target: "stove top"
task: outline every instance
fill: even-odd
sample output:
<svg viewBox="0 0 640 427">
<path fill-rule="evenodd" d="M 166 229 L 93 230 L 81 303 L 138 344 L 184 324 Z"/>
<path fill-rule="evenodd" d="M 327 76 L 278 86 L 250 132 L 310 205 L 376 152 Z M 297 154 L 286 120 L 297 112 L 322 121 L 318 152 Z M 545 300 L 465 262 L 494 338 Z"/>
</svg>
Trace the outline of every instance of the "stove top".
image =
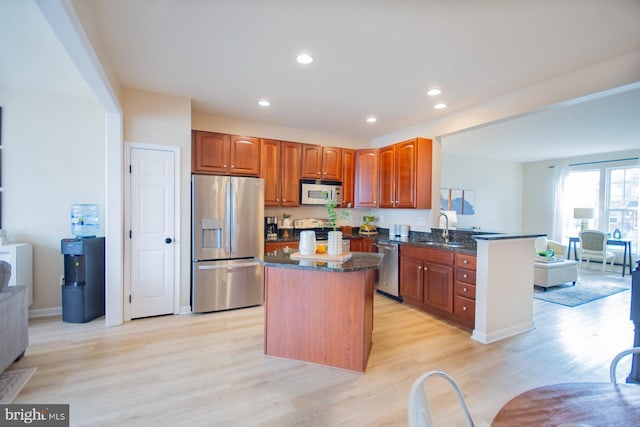
<svg viewBox="0 0 640 427">
<path fill-rule="evenodd" d="M 316 235 L 316 240 L 326 240 L 328 237 L 328 232 L 332 230 L 328 226 L 328 219 L 314 218 L 307 218 L 305 219 L 299 219 L 294 221 L 293 237 L 299 237 L 301 231 L 308 230 L 314 231 Z"/>
</svg>

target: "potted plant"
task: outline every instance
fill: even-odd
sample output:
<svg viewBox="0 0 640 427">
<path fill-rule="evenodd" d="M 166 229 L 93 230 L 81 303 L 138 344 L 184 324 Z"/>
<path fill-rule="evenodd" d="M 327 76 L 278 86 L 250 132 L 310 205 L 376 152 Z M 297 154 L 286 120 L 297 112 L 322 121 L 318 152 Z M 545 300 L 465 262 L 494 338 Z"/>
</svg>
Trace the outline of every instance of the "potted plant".
<svg viewBox="0 0 640 427">
<path fill-rule="evenodd" d="M 328 216 L 328 226 L 333 229 L 328 234 L 328 246 L 327 251 L 329 255 L 338 255 L 342 253 L 342 232 L 337 230 L 337 224 L 338 214 L 336 211 L 337 204 L 335 200 L 328 197 L 328 193 L 324 193 L 326 200 L 326 205 Z M 347 219 L 350 213 L 346 208 L 340 214 L 340 219 Z M 352 206 L 348 203 L 348 207 Z"/>
<path fill-rule="evenodd" d="M 363 223 L 360 227 L 360 234 L 375 234 L 376 232 L 376 226 L 370 223 L 376 220 L 375 216 L 371 215 L 366 215 L 362 217 Z"/>
<path fill-rule="evenodd" d="M 283 217 L 282 226 L 284 228 L 290 228 L 291 224 L 290 223 L 291 214 L 285 213 L 283 213 L 282 216 Z"/>
</svg>

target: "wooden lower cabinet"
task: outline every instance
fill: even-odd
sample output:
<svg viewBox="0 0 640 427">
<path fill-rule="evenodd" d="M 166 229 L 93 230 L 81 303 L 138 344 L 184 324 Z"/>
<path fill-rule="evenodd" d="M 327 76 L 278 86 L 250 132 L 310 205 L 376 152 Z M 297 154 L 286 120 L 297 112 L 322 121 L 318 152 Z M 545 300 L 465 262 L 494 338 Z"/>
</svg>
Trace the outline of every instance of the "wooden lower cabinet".
<svg viewBox="0 0 640 427">
<path fill-rule="evenodd" d="M 265 252 L 272 252 L 279 249 L 284 249 L 282 248 L 288 247 L 291 249 L 296 249 L 300 246 L 298 241 L 282 241 L 284 242 L 272 241 L 270 242 L 266 241 L 265 244 Z"/>
<path fill-rule="evenodd" d="M 476 257 L 464 254 L 456 254 L 455 261 L 454 310 L 454 320 L 458 323 L 470 329 L 474 329 L 475 323 L 476 270 Z"/>
<path fill-rule="evenodd" d="M 378 251 L 375 245 L 375 239 L 368 237 L 353 237 L 351 239 L 350 250 L 358 252 L 367 252 L 374 253 Z"/>
<path fill-rule="evenodd" d="M 400 293 L 405 303 L 470 329 L 474 328 L 475 316 L 475 257 L 443 250 L 406 245 L 401 245 L 400 254 Z"/>
</svg>

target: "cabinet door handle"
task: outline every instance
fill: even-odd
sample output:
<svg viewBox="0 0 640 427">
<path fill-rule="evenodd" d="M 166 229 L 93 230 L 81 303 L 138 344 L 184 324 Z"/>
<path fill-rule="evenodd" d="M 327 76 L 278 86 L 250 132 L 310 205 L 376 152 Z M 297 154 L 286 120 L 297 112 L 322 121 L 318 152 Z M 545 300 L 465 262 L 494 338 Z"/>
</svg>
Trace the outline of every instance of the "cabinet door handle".
<svg viewBox="0 0 640 427">
<path fill-rule="evenodd" d="M 423 268 L 420 266 L 417 267 L 419 271 L 420 270 Z"/>
<path fill-rule="evenodd" d="M 234 167 L 234 165 L 229 166 L 233 169 Z"/>
</svg>

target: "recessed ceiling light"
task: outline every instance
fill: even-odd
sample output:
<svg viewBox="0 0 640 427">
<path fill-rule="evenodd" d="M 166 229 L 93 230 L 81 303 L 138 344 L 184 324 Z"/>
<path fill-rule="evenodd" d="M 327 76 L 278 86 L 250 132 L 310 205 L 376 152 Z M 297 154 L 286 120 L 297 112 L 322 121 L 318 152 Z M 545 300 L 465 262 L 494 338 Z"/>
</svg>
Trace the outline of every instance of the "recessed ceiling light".
<svg viewBox="0 0 640 427">
<path fill-rule="evenodd" d="M 369 123 L 375 123 L 377 120 L 377 118 L 373 116 L 371 116 L 366 119 L 366 121 Z"/>
<path fill-rule="evenodd" d="M 266 107 L 271 106 L 271 102 L 268 100 L 266 99 L 262 99 L 258 101 L 258 104 L 263 107 Z"/>
<path fill-rule="evenodd" d="M 301 54 L 297 56 L 297 62 L 301 64 L 309 64 L 313 62 L 314 58 L 310 55 L 305 53 L 306 54 Z"/>
<path fill-rule="evenodd" d="M 433 106 L 434 109 L 443 109 L 447 107 L 447 105 L 443 103 L 438 103 Z"/>
<path fill-rule="evenodd" d="M 427 93 L 427 95 L 432 96 L 436 96 L 442 93 L 442 90 L 438 88 L 432 88 L 434 89 L 430 89 Z"/>
</svg>

